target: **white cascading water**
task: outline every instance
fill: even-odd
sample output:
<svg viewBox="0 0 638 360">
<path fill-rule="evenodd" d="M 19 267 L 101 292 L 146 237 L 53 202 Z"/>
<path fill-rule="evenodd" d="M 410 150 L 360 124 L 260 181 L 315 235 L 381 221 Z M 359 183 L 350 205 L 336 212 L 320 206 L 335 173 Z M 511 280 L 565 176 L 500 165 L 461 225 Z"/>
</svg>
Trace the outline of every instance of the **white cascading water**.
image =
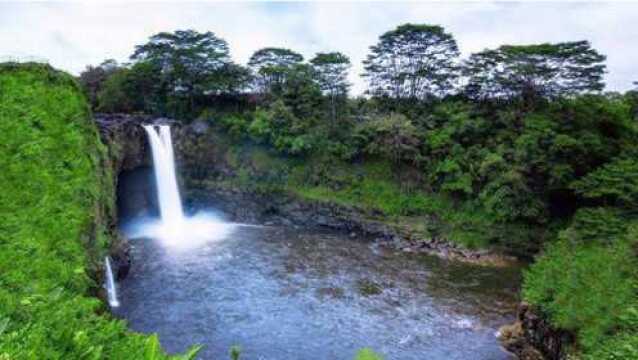
<svg viewBox="0 0 638 360">
<path fill-rule="evenodd" d="M 162 222 L 170 231 L 175 233 L 179 232 L 184 222 L 184 218 L 179 190 L 177 184 L 173 148 L 171 136 L 170 127 L 166 125 L 158 125 L 159 131 L 155 131 L 155 126 L 149 125 L 144 125 L 151 147 L 158 194 L 158 198 Z"/>
<path fill-rule="evenodd" d="M 143 125 L 148 137 L 151 148 L 160 209 L 161 221 L 147 219 L 133 224 L 126 232 L 129 238 L 147 237 L 159 239 L 165 244 L 173 247 L 184 248 L 191 248 L 200 244 L 216 240 L 220 240 L 228 236 L 238 224 L 223 222 L 211 212 L 202 212 L 190 217 L 184 215 L 176 177 L 174 153 L 169 125 Z"/>
<path fill-rule="evenodd" d="M 107 256 L 105 259 L 106 284 L 107 296 L 109 305 L 113 308 L 119 306 L 119 302 L 117 296 L 117 291 L 116 287 L 109 257 Z"/>
</svg>

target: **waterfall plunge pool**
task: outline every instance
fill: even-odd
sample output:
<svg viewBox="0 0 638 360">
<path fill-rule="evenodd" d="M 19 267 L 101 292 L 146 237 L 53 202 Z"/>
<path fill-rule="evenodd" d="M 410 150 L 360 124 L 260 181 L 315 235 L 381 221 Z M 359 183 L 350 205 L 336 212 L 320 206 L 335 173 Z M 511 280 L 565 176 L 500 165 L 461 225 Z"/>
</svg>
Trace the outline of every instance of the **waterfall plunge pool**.
<svg viewBox="0 0 638 360">
<path fill-rule="evenodd" d="M 133 266 L 128 277 L 119 284 L 121 306 L 113 311 L 118 316 L 127 319 L 133 330 L 148 333 L 158 333 L 164 349 L 172 353 L 184 351 L 192 344 L 203 344 L 200 359 L 226 358 L 232 344 L 242 347 L 242 359 L 280 360 L 285 359 L 323 360 L 328 359 L 353 359 L 358 348 L 371 347 L 389 360 L 456 359 L 510 359 L 509 355 L 502 351 L 495 336 L 498 327 L 513 320 L 520 271 L 514 268 L 498 269 L 445 261 L 437 258 L 385 249 L 363 239 L 352 239 L 345 234 L 280 227 L 252 227 L 234 226 L 231 230 L 185 248 L 152 238 L 132 239 Z"/>
</svg>

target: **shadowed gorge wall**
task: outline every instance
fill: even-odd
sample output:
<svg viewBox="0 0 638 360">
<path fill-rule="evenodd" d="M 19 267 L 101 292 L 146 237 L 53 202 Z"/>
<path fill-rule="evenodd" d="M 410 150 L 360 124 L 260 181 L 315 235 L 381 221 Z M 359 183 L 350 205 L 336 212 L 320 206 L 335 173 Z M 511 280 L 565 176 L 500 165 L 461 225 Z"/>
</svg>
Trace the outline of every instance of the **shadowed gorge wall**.
<svg viewBox="0 0 638 360">
<path fill-rule="evenodd" d="M 148 167 L 141 167 L 131 170 L 123 171 L 118 175 L 117 198 L 118 219 L 125 219 L 146 216 L 159 216 L 156 191 L 156 185 L 152 168 Z"/>
</svg>

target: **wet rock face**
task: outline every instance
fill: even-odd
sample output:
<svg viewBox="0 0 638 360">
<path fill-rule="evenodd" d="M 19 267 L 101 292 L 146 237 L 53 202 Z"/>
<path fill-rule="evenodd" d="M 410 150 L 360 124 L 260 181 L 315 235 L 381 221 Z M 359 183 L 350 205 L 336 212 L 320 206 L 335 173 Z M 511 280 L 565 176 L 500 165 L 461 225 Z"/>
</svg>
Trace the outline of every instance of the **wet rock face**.
<svg viewBox="0 0 638 360">
<path fill-rule="evenodd" d="M 533 307 L 523 302 L 519 308 L 519 312 L 518 317 L 521 322 L 525 338 L 548 359 L 565 359 L 567 355 L 567 349 L 569 345 L 573 343 L 574 339 L 572 334 L 563 330 L 553 328 L 545 316 L 541 314 Z"/>
<path fill-rule="evenodd" d="M 172 132 L 176 163 L 178 176 L 183 180 L 222 180 L 222 179 L 235 176 L 235 169 L 230 165 L 227 156 L 229 144 L 227 139 L 221 138 L 215 131 L 210 131 L 210 126 L 206 122 L 196 119 L 193 123 L 187 126 L 179 126 L 174 128 Z"/>
<path fill-rule="evenodd" d="M 95 114 L 95 120 L 99 128 L 102 141 L 108 146 L 111 159 L 114 163 L 114 170 L 118 173 L 122 168 L 131 169 L 143 163 L 144 145 L 142 134 L 143 130 L 140 125 L 148 118 L 121 114 Z"/>
<path fill-rule="evenodd" d="M 132 258 L 130 244 L 127 239 L 116 233 L 116 238 L 115 246 L 111 250 L 112 268 L 115 277 L 117 281 L 123 280 L 128 274 L 130 270 L 132 263 Z"/>
<path fill-rule="evenodd" d="M 148 167 L 152 165 L 152 159 L 150 150 L 142 124 L 157 123 L 168 123 L 172 121 L 168 119 L 160 119 L 149 116 L 141 115 L 115 114 L 95 114 L 95 120 L 99 128 L 102 141 L 108 146 L 110 158 L 113 163 L 114 172 L 116 176 L 123 171 L 128 171 L 140 167 Z"/>
<path fill-rule="evenodd" d="M 518 356 L 521 360 L 540 360 L 544 359 L 553 360 L 562 360 L 567 358 L 567 349 L 574 341 L 573 335 L 566 331 L 554 328 L 549 322 L 535 307 L 524 302 L 519 305 L 517 320 L 514 324 L 503 326 L 499 331 L 499 338 L 505 348 Z"/>
</svg>

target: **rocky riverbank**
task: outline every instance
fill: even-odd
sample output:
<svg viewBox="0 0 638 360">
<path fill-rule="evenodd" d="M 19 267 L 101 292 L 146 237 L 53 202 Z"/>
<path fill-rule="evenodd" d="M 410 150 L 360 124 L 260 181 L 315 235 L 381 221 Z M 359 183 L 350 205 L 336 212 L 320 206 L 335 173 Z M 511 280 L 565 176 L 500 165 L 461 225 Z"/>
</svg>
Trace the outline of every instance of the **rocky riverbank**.
<svg viewBox="0 0 638 360">
<path fill-rule="evenodd" d="M 214 204 L 235 221 L 268 225 L 280 225 L 302 227 L 324 227 L 346 232 L 353 237 L 363 236 L 372 239 L 382 245 L 408 252 L 425 253 L 459 261 L 488 265 L 505 266 L 517 261 L 512 257 L 487 250 L 470 250 L 441 238 L 428 238 L 419 236 L 419 233 L 408 226 L 402 226 L 380 216 L 358 208 L 333 203 L 307 200 L 291 194 L 266 194 L 253 192 L 238 188 L 230 188 L 208 183 L 187 192 L 187 198 L 192 206 L 197 207 Z"/>
</svg>

